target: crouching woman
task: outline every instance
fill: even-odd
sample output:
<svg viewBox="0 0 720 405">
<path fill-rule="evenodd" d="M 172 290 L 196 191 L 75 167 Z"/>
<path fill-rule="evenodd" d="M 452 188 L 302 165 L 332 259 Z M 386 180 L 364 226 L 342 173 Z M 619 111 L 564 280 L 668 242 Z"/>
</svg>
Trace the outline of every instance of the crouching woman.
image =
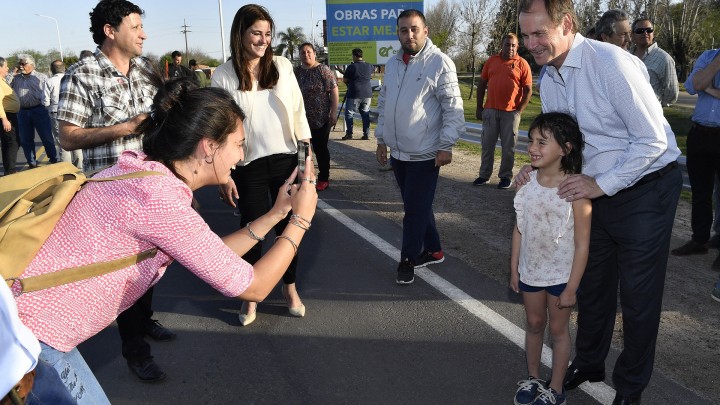
<svg viewBox="0 0 720 405">
<path fill-rule="evenodd" d="M 167 82 L 159 91 L 154 100 L 155 111 L 139 128 L 145 135 L 142 151 L 124 151 L 116 165 L 98 173 L 97 177 L 116 176 L 138 171 L 153 171 L 162 174 L 110 182 L 90 183 L 75 196 L 50 236 L 21 277 L 29 277 L 77 266 L 124 257 L 156 247 L 158 251 L 154 257 L 112 273 L 40 291 L 22 294 L 16 298 L 21 319 L 41 341 L 42 350 L 40 359 L 49 363 L 62 375 L 67 376 L 66 384 L 79 403 L 110 403 L 76 347 L 109 325 L 162 277 L 167 267 L 174 259 L 223 294 L 246 301 L 262 301 L 279 281 L 293 257 L 315 213 L 317 196 L 313 182 L 315 178 L 312 162 L 306 161 L 306 175 L 300 185 L 293 184 L 296 173 L 291 174 L 286 187 L 280 189 L 276 203 L 270 211 L 244 228 L 224 237 L 216 235 L 192 207 L 193 192 L 203 186 L 224 184 L 229 180 L 231 167 L 243 159 L 243 113 L 226 91 L 218 88 L 198 88 L 190 79 Z M 297 226 L 288 226 L 270 250 L 253 266 L 240 257 L 291 211 L 297 215 Z"/>
</svg>

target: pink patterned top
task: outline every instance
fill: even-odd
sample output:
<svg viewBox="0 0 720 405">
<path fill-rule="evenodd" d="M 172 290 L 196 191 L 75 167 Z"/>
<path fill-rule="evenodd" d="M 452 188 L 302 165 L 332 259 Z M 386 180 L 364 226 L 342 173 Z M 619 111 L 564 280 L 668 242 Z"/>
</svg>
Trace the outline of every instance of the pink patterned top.
<svg viewBox="0 0 720 405">
<path fill-rule="evenodd" d="M 30 276 L 95 262 L 110 260 L 138 253 L 153 247 L 160 248 L 156 256 L 136 265 L 98 277 L 19 296 L 17 301 L 20 318 L 33 332 L 39 340 L 60 351 L 68 351 L 99 332 L 115 320 L 116 316 L 129 307 L 163 276 L 166 268 L 174 259 L 227 297 L 234 297 L 246 290 L 253 280 L 253 267 L 224 244 L 191 206 L 192 191 L 163 165 L 153 161 L 146 161 L 143 152 L 126 151 L 121 156 L 117 164 L 99 173 L 96 177 L 108 177 L 141 170 L 150 170 L 167 174 L 103 183 L 90 183 L 75 196 L 53 232 L 23 275 Z"/>
</svg>

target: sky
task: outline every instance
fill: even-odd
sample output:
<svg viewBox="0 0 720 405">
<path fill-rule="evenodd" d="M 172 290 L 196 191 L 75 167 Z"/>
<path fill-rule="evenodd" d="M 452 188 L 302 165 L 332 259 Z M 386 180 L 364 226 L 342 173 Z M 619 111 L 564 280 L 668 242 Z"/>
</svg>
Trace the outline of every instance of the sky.
<svg viewBox="0 0 720 405">
<path fill-rule="evenodd" d="M 8 57 L 23 49 L 33 49 L 44 53 L 59 46 L 55 20 L 34 15 L 40 14 L 55 18 L 59 29 L 63 53 L 77 55 L 84 49 L 94 50 L 96 46 L 89 31 L 89 13 L 97 3 L 97 0 L 32 0 L 20 1 L 14 0 L 2 5 L 3 22 L 0 26 L 0 56 Z M 223 58 L 218 0 L 133 0 L 145 13 L 143 23 L 148 37 L 145 42 L 143 52 L 160 56 L 174 50 L 185 52 L 185 38 L 181 31 L 184 23 L 188 24 L 187 44 L 189 49 L 199 49 L 217 60 Z M 290 27 L 301 26 L 309 40 L 313 32 L 318 40 L 322 35 L 322 21 L 326 14 L 324 0 L 265 0 L 256 2 L 269 10 L 276 24 L 276 32 Z M 243 5 L 248 4 L 248 0 L 221 0 L 224 26 L 226 56 L 229 56 L 229 33 L 235 13 Z M 435 0 L 425 0 L 425 7 L 434 4 Z"/>
</svg>

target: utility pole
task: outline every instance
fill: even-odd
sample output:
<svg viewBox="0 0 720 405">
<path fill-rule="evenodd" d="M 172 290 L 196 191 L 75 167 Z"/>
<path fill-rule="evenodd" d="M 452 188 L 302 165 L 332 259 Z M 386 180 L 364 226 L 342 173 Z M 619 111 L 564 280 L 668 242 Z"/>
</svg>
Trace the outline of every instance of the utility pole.
<svg viewBox="0 0 720 405">
<path fill-rule="evenodd" d="M 182 26 L 183 30 L 180 32 L 184 34 L 185 40 L 185 53 L 186 59 L 188 56 L 188 50 L 187 33 L 192 31 L 190 31 L 188 30 L 189 26 L 188 27 L 184 18 L 184 25 Z M 190 60 L 188 59 L 187 59 L 188 61 Z"/>
</svg>

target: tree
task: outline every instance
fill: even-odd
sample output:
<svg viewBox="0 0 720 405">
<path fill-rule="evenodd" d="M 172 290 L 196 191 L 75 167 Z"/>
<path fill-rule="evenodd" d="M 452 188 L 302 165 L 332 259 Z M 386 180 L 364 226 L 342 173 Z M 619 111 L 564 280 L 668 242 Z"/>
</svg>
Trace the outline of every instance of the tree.
<svg viewBox="0 0 720 405">
<path fill-rule="evenodd" d="M 486 54 L 491 55 L 499 53 L 501 49 L 504 35 L 514 31 L 519 37 L 519 32 L 517 8 L 517 0 L 501 0 L 499 11 L 496 13 L 495 18 L 490 35 L 490 41 L 486 48 Z"/>
<path fill-rule="evenodd" d="M 459 9 L 456 3 L 445 0 L 441 0 L 434 6 L 430 7 L 425 14 L 427 25 L 429 29 L 429 36 L 434 45 L 447 54 L 451 48 L 455 46 L 457 42 L 457 30 Z"/>
<path fill-rule="evenodd" d="M 294 55 L 296 50 L 302 43 L 307 42 L 306 37 L 303 31 L 302 27 L 289 27 L 285 31 L 277 33 L 276 36 L 281 42 L 274 50 L 276 55 L 285 55 L 292 61 L 294 61 Z"/>
<path fill-rule="evenodd" d="M 575 7 L 578 19 L 578 25 L 579 23 L 578 31 L 584 35 L 589 29 L 594 27 L 601 15 L 600 8 L 600 0 L 575 0 Z"/>
<path fill-rule="evenodd" d="M 488 9 L 488 0 L 463 0 L 460 9 L 460 15 L 465 28 L 459 32 L 466 35 L 470 40 L 469 46 L 472 74 L 472 80 L 468 99 L 472 99 L 475 84 L 476 62 L 478 52 L 477 48 L 478 44 L 483 43 L 488 31 L 486 28 L 489 22 Z"/>
<path fill-rule="evenodd" d="M 685 81 L 691 67 L 690 55 L 698 53 L 704 50 L 700 47 L 701 41 L 701 35 L 698 29 L 702 19 L 707 15 L 709 2 L 705 0 L 685 0 L 684 2 L 676 4 L 671 4 L 669 0 L 663 0 L 663 7 L 670 12 L 664 13 L 663 19 L 667 25 L 666 33 L 668 45 L 666 49 L 674 58 L 678 69 L 678 80 Z"/>
</svg>

